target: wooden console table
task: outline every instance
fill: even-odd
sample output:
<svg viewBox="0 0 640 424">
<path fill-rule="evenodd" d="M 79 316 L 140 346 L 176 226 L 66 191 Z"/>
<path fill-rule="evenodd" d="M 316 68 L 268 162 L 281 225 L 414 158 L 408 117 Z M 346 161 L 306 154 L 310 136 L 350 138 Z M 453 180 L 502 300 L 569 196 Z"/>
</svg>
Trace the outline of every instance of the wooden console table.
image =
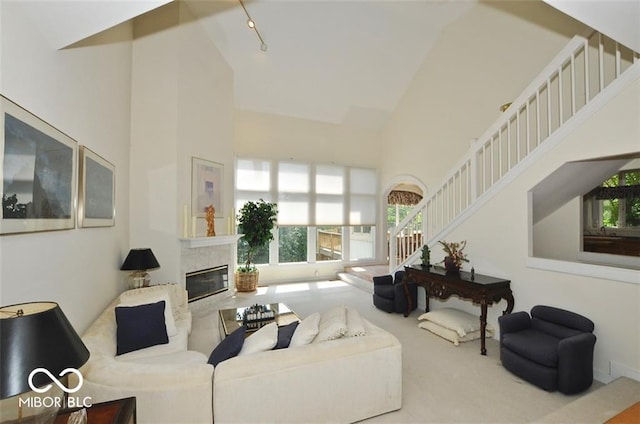
<svg viewBox="0 0 640 424">
<path fill-rule="evenodd" d="M 445 269 L 440 267 L 425 267 L 419 264 L 405 267 L 405 275 L 403 281 L 408 307 L 405 313 L 405 318 L 413 308 L 408 288 L 406 284 L 412 282 L 425 289 L 426 306 L 425 311 L 429 312 L 429 298 L 447 299 L 452 295 L 456 295 L 463 299 L 470 300 L 474 303 L 480 304 L 481 310 L 480 320 L 481 340 L 481 354 L 486 355 L 485 339 L 487 312 L 487 306 L 504 299 L 507 301 L 507 308 L 503 311 L 503 315 L 512 312 L 514 305 L 514 300 L 510 285 L 510 281 L 493 277 L 482 275 L 476 273 L 472 281 L 470 273 L 463 271 L 453 274 L 447 273 Z"/>
</svg>

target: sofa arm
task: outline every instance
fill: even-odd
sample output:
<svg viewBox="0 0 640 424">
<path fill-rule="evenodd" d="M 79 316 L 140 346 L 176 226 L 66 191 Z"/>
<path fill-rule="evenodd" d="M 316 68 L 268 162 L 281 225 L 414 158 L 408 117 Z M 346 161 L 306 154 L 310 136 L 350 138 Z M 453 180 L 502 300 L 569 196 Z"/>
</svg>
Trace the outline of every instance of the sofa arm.
<svg viewBox="0 0 640 424">
<path fill-rule="evenodd" d="M 560 340 L 558 347 L 558 389 L 565 394 L 579 393 L 591 386 L 593 379 L 593 354 L 596 341 L 596 336 L 592 333 L 583 333 L 578 335 L 570 337 Z"/>
<path fill-rule="evenodd" d="M 147 364 L 136 362 L 123 362 L 107 357 L 91 356 L 88 363 L 80 369 L 84 379 L 81 389 L 74 396 L 90 398 L 92 404 L 132 396 L 136 396 L 137 422 L 141 424 L 208 423 L 213 422 L 212 403 L 212 381 L 213 367 L 206 363 L 179 363 Z M 71 381 L 76 375 L 70 374 L 70 384 L 74 386 L 78 383 Z"/>
<path fill-rule="evenodd" d="M 531 320 L 529 314 L 523 311 L 513 313 L 500 316 L 498 318 L 499 325 L 501 338 L 503 334 L 517 332 L 531 327 Z"/>
<path fill-rule="evenodd" d="M 90 359 L 90 361 L 80 369 L 85 380 L 95 382 L 104 386 L 123 387 L 140 389 L 151 388 L 158 390 L 180 386 L 198 385 L 212 381 L 213 367 L 207 363 L 146 364 L 138 362 L 126 362 L 108 358 Z"/>
</svg>

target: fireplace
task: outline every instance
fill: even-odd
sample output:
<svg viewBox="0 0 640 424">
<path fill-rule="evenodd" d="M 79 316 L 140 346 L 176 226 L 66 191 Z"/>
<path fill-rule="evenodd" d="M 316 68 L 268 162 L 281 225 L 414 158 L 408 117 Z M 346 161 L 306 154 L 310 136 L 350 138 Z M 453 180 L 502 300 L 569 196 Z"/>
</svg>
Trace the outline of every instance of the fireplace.
<svg viewBox="0 0 640 424">
<path fill-rule="evenodd" d="M 186 287 L 188 294 L 188 301 L 191 302 L 228 290 L 228 265 L 223 265 L 186 273 Z"/>
</svg>

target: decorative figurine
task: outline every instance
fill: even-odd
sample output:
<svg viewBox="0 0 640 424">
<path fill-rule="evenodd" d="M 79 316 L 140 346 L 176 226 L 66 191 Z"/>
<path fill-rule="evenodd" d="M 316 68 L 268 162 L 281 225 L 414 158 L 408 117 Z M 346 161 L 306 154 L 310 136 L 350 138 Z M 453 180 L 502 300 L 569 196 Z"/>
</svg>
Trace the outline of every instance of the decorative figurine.
<svg viewBox="0 0 640 424">
<path fill-rule="evenodd" d="M 215 224 L 214 220 L 215 216 L 215 209 L 213 205 L 209 205 L 206 209 L 207 234 L 208 237 L 215 236 Z"/>
</svg>

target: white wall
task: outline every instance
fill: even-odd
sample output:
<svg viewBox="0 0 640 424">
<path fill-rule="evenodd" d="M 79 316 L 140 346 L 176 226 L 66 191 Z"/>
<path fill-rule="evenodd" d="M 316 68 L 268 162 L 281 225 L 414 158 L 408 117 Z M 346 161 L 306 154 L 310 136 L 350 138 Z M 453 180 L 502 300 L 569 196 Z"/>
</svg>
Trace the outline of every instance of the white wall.
<svg viewBox="0 0 640 424">
<path fill-rule="evenodd" d="M 440 180 L 468 149 L 468 140 L 481 134 L 498 116 L 497 106 L 513 99 L 568 41 L 573 33 L 582 31 L 584 27 L 569 20 L 546 5 L 538 2 L 514 2 L 492 3 L 482 2 L 448 27 L 416 76 L 383 134 L 382 149 L 385 160 L 381 162 L 383 185 L 398 175 L 414 174 L 432 189 L 438 188 Z M 515 310 L 528 310 L 537 303 L 558 306 L 584 314 L 595 322 L 597 339 L 594 364 L 596 375 L 603 380 L 608 378 L 610 364 L 616 364 L 640 376 L 640 285 L 531 268 L 527 268 L 528 248 L 528 191 L 566 161 L 637 151 L 640 132 L 639 105 L 640 85 L 637 81 L 570 136 L 446 237 L 448 241 L 468 240 L 467 254 L 476 272 L 511 279 L 515 300 Z M 573 201 L 554 216 L 568 220 L 559 224 L 554 218 L 537 228 L 538 234 L 551 232 L 561 224 L 563 230 L 555 234 L 548 247 L 566 254 L 567 247 L 579 242 L 580 218 L 578 205 Z M 446 302 L 432 301 L 432 307 L 453 306 L 477 314 L 477 307 L 453 297 Z M 497 328 L 497 318 L 507 304 L 501 302 L 489 309 L 489 323 Z M 445 254 L 436 249 L 431 255 L 438 260 Z"/>
<path fill-rule="evenodd" d="M 131 64 L 130 25 L 119 26 L 76 47 L 57 51 L 22 12 L 18 2 L 2 1 L 0 5 L 1 17 L 1 93 L 97 153 L 116 166 L 116 227 L 79 229 L 0 237 L 0 305 L 40 300 L 57 301 L 77 331 L 82 332 L 115 296 L 125 288 L 125 281 L 119 268 L 128 248 L 129 218 L 129 180 L 130 70 Z"/>
<path fill-rule="evenodd" d="M 236 116 L 234 149 L 237 156 L 242 157 L 299 161 L 320 164 L 334 163 L 344 165 L 377 168 L 381 160 L 378 135 L 376 131 L 296 118 L 238 110 Z M 335 277 L 336 273 L 344 271 L 344 263 L 328 261 L 311 265 L 302 264 L 285 264 L 269 267 L 260 267 L 260 283 L 296 281 L 303 279 L 330 278 Z"/>
<path fill-rule="evenodd" d="M 582 198 L 575 198 L 533 226 L 533 257 L 549 258 L 567 261 L 577 261 L 577 253 L 581 248 L 581 234 L 580 230 L 582 221 L 581 216 L 581 206 Z"/>
<path fill-rule="evenodd" d="M 637 151 L 640 132 L 640 105 L 638 101 L 640 94 L 640 80 L 636 80 L 625 91 L 610 102 L 593 117 L 566 138 L 564 142 L 552 150 L 448 236 L 449 241 L 468 239 L 468 257 L 477 272 L 511 279 L 515 302 L 515 310 L 528 310 L 536 304 L 544 304 L 568 309 L 589 317 L 595 324 L 595 333 L 598 339 L 595 350 L 594 367 L 598 379 L 607 380 L 610 364 L 620 364 L 637 378 L 640 374 L 640 284 L 632 284 L 609 279 L 588 277 L 570 274 L 571 262 L 566 262 L 566 272 L 554 272 L 526 267 L 528 253 L 527 224 L 528 220 L 527 192 L 565 162 L 628 153 Z M 565 222 L 566 228 L 554 238 L 561 243 L 563 238 L 577 239 L 579 232 L 580 210 L 572 204 L 563 213 L 572 209 L 576 213 Z M 495 326 L 499 315 L 504 307 L 504 302 L 490 308 L 489 322 Z M 473 307 L 466 302 L 454 301 L 461 308 L 472 311 Z"/>
<path fill-rule="evenodd" d="M 288 159 L 313 163 L 335 163 L 344 165 L 376 168 L 380 162 L 379 139 L 377 131 L 315 121 L 243 110 L 237 110 L 236 118 L 234 148 L 237 156 L 270 159 Z"/>
<path fill-rule="evenodd" d="M 224 208 L 216 213 L 216 234 L 225 234 L 227 226 L 224 217 L 228 217 L 233 206 L 233 74 L 218 50 L 182 3 L 172 3 L 134 20 L 131 160 L 131 248 L 151 247 L 161 266 L 159 270 L 150 271 L 152 282 L 185 282 L 180 272 L 180 248 L 179 239 L 182 235 L 183 205 L 191 205 L 191 157 L 196 157 L 224 164 Z M 204 236 L 206 232 L 204 218 L 198 221 L 198 236 Z"/>
<path fill-rule="evenodd" d="M 416 175 L 428 187 L 435 188 L 449 170 L 467 151 L 471 140 L 480 137 L 500 115 L 499 106 L 515 99 L 521 92 L 577 32 L 584 31 L 585 27 L 542 2 L 482 2 L 476 4 L 467 12 L 445 28 L 418 71 L 383 132 L 382 154 L 385 159 L 381 164 L 383 183 L 400 174 Z"/>
</svg>

